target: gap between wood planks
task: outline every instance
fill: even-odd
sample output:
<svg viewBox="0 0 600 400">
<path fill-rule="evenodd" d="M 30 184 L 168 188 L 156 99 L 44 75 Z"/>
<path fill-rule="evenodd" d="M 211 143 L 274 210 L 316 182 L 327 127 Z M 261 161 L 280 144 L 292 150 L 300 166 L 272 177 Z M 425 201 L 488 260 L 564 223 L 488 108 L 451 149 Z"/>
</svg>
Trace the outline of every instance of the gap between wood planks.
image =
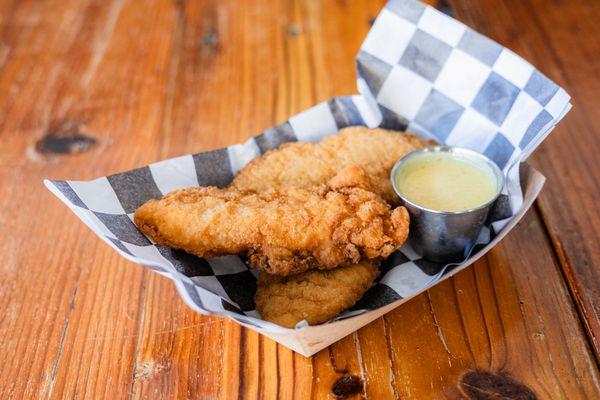
<svg viewBox="0 0 600 400">
<path fill-rule="evenodd" d="M 584 334 L 590 348 L 590 352 L 593 354 L 596 364 L 600 369 L 600 355 L 595 345 L 597 341 L 591 326 L 586 316 L 584 306 L 576 292 L 577 288 L 566 272 L 567 269 L 572 269 L 568 262 L 561 244 L 560 239 L 557 235 L 553 235 L 550 224 L 545 213 L 536 200 L 532 208 L 538 216 L 541 222 L 544 232 L 553 251 L 553 257 L 557 262 L 560 275 L 563 279 L 563 283 L 567 290 Z"/>
<path fill-rule="evenodd" d="M 70 320 L 71 314 L 74 308 L 75 300 L 77 294 L 78 288 L 79 275 L 75 283 L 73 293 L 70 301 L 69 306 L 64 325 L 62 332 L 60 341 L 54 363 L 52 371 L 48 393 L 48 398 L 51 398 L 53 391 L 60 361 L 64 345 L 65 338 L 66 338 Z"/>
<path fill-rule="evenodd" d="M 142 277 L 142 289 L 140 294 L 138 311 L 140 314 L 140 316 L 137 328 L 135 344 L 135 348 L 133 364 L 133 368 L 130 390 L 130 399 L 133 399 L 135 395 L 135 384 L 138 377 L 138 370 L 137 365 L 139 356 L 141 337 L 143 330 L 143 324 L 145 320 L 145 306 L 147 295 L 147 287 L 146 282 L 148 275 L 148 271 L 145 271 Z"/>
</svg>

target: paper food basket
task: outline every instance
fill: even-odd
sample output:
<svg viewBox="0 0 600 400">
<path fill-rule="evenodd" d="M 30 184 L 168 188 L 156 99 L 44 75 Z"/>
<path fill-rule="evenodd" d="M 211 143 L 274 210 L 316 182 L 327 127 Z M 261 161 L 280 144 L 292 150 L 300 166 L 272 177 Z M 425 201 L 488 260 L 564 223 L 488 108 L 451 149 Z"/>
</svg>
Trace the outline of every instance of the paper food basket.
<svg viewBox="0 0 600 400">
<path fill-rule="evenodd" d="M 409 299 L 472 264 L 507 234 L 523 216 L 542 188 L 545 177 L 522 162 L 549 133 L 570 108 L 569 94 L 516 54 L 435 9 L 413 0 L 395 0 L 388 3 L 375 21 L 356 58 L 358 95 L 337 97 L 317 105 L 241 144 L 208 152 L 183 156 L 89 181 L 46 180 L 45 185 L 103 240 L 128 260 L 145 266 L 171 279 L 185 302 L 195 311 L 229 318 L 306 356 L 313 354 L 388 312 Z M 383 262 L 379 278 L 358 303 L 332 321 L 316 326 L 299 323 L 295 329 L 287 329 L 262 320 L 255 308 L 253 298 L 256 287 L 256 272 L 248 268 L 241 258 L 233 255 L 206 260 L 154 244 L 138 231 L 132 221 L 134 210 L 150 198 L 158 198 L 175 189 L 193 186 L 226 186 L 238 171 L 252 159 L 287 142 L 298 140 L 316 142 L 344 127 L 355 125 L 403 130 L 446 144 L 470 148 L 489 156 L 503 169 L 507 183 L 491 214 L 490 223 L 484 228 L 470 257 L 458 265 L 436 264 L 423 259 L 406 245 Z"/>
</svg>

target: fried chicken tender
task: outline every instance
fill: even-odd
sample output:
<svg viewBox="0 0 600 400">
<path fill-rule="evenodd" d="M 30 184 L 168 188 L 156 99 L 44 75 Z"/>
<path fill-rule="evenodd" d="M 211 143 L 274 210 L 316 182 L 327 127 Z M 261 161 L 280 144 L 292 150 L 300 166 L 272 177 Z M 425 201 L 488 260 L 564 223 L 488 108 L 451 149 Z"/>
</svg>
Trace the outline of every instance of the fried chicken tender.
<svg viewBox="0 0 600 400">
<path fill-rule="evenodd" d="M 360 166 L 349 166 L 330 180 L 329 184 L 308 188 L 272 188 L 261 193 L 243 192 L 233 189 L 219 189 L 215 187 L 181 189 L 168 194 L 160 200 L 150 200 L 135 211 L 134 222 L 143 233 L 159 244 L 180 249 L 201 257 L 211 257 L 248 252 L 250 266 L 278 275 L 289 275 L 312 269 L 328 269 L 357 263 L 362 259 L 377 259 L 388 256 L 404 242 L 408 234 L 409 217 L 405 208 L 399 207 L 393 209 L 376 194 L 368 190 L 372 188 L 365 171 Z"/>
<path fill-rule="evenodd" d="M 284 143 L 280 148 L 267 152 L 262 156 L 253 160 L 239 172 L 230 186 L 239 190 L 251 190 L 259 192 L 272 188 L 303 187 L 325 183 L 344 167 L 355 164 L 362 166 L 370 177 L 377 191 L 389 204 L 398 204 L 399 201 L 393 190 L 389 177 L 390 171 L 397 160 L 412 151 L 435 144 L 407 133 L 381 129 L 371 129 L 364 127 L 348 127 L 343 129 L 336 135 L 328 137 L 316 144 L 305 142 Z"/>
<path fill-rule="evenodd" d="M 395 162 L 409 152 L 433 144 L 406 133 L 360 127 L 343 128 L 336 136 L 329 137 L 317 144 L 302 142 L 288 143 L 252 161 L 238 173 L 230 186 L 243 190 L 263 191 L 269 188 L 304 187 L 325 182 L 346 165 L 359 164 L 368 172 L 377 192 L 390 204 L 397 204 L 398 200 L 389 181 L 389 174 Z M 263 319 L 291 328 L 304 319 L 311 325 L 326 322 L 357 302 L 373 283 L 378 274 L 378 263 L 362 262 L 329 270 L 313 270 L 287 277 L 278 276 L 260 271 L 255 296 L 256 307 Z"/>
<path fill-rule="evenodd" d="M 300 321 L 305 320 L 311 325 L 319 324 L 328 321 L 356 303 L 370 287 L 379 273 L 377 264 L 369 262 L 361 262 L 357 264 L 325 271 L 314 270 L 286 277 L 277 276 L 263 272 L 259 273 L 257 291 L 255 295 L 256 306 L 263 319 L 291 329 Z"/>
</svg>

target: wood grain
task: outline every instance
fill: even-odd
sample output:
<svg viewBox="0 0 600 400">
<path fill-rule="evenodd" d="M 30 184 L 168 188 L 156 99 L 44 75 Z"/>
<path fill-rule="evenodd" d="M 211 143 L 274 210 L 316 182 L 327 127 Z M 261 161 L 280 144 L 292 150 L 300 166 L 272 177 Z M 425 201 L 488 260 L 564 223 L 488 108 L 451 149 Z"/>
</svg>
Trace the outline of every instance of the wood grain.
<svg viewBox="0 0 600 400">
<path fill-rule="evenodd" d="M 586 304 L 572 302 L 568 291 L 577 289 L 576 274 L 565 284 L 561 267 L 576 266 L 572 248 L 580 231 L 565 223 L 564 198 L 550 199 L 557 189 L 548 188 L 538 213 L 533 212 L 481 262 L 308 359 L 226 319 L 197 315 L 185 306 L 169 281 L 123 260 L 95 237 L 42 187 L 41 178 L 89 179 L 166 158 L 239 142 L 324 99 L 356 92 L 353 57 L 383 1 L 185 1 L 77 0 L 28 2 L 0 0 L 0 202 L 0 309 L 0 398 L 95 398 L 333 398 L 333 388 L 353 398 L 475 398 L 493 393 L 533 393 L 539 398 L 594 398 L 600 395 L 598 370 L 576 310 Z M 507 6 L 483 1 L 471 7 L 450 1 L 456 14 L 501 39 L 507 24 L 497 28 L 493 18 L 509 18 Z M 593 132 L 593 84 L 586 89 L 583 73 L 569 69 L 569 85 L 575 85 L 584 105 L 570 128 Z M 511 46 L 532 41 L 531 58 L 549 55 L 538 41 L 542 25 L 522 24 L 524 32 L 513 33 Z M 516 6 L 520 19 L 531 6 L 561 27 L 556 40 L 571 46 L 567 21 L 553 21 L 560 15 L 533 1 Z M 555 158 L 559 156 L 549 143 L 536 158 L 541 170 L 557 182 L 565 182 Z M 66 142 L 67 154 L 36 150 L 52 133 Z M 586 5 L 586 32 L 594 33 L 589 21 L 600 15 L 596 7 Z M 94 138 L 95 144 L 73 153 L 78 146 L 77 137 Z M 592 37 L 579 56 L 590 58 L 597 44 Z M 578 27 L 571 5 L 556 2 Z M 586 188 L 594 175 L 588 174 L 574 184 Z M 563 67 L 551 57 L 549 75 Z M 590 241 L 582 259 L 595 252 Z M 552 243 L 564 244 L 557 257 Z"/>
<path fill-rule="evenodd" d="M 600 60 L 597 56 L 600 51 L 600 27 L 597 22 L 600 11 L 600 2 L 583 0 L 544 2 L 537 0 L 512 0 L 500 2 L 491 0 L 473 1 L 451 0 L 455 14 L 469 24 L 514 50 L 536 65 L 539 69 L 566 89 L 573 98 L 574 108 L 551 136 L 533 155 L 531 163 L 547 175 L 548 183 L 538 202 L 542 217 L 552 239 L 564 274 L 593 346 L 597 361 L 600 362 L 600 224 L 597 207 L 600 197 L 598 173 L 600 162 L 597 155 L 600 150 L 600 113 L 597 105 L 600 100 Z"/>
</svg>

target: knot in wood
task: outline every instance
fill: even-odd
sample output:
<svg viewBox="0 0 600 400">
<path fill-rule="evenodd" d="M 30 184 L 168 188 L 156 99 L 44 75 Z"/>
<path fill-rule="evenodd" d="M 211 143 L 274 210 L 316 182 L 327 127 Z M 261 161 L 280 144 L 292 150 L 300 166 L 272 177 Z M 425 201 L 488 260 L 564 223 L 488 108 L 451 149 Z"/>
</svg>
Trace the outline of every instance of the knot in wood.
<svg viewBox="0 0 600 400">
<path fill-rule="evenodd" d="M 465 373 L 461 379 L 459 385 L 462 390 L 469 399 L 485 400 L 490 399 L 536 400 L 537 398 L 533 392 L 527 387 L 506 374 L 501 372 L 497 373 L 481 370 L 476 370 Z"/>
<path fill-rule="evenodd" d="M 337 399 L 343 399 L 354 395 L 363 392 L 363 386 L 362 382 L 358 377 L 354 376 L 345 375 L 337 380 L 334 384 L 332 388 L 332 392 Z"/>
</svg>

